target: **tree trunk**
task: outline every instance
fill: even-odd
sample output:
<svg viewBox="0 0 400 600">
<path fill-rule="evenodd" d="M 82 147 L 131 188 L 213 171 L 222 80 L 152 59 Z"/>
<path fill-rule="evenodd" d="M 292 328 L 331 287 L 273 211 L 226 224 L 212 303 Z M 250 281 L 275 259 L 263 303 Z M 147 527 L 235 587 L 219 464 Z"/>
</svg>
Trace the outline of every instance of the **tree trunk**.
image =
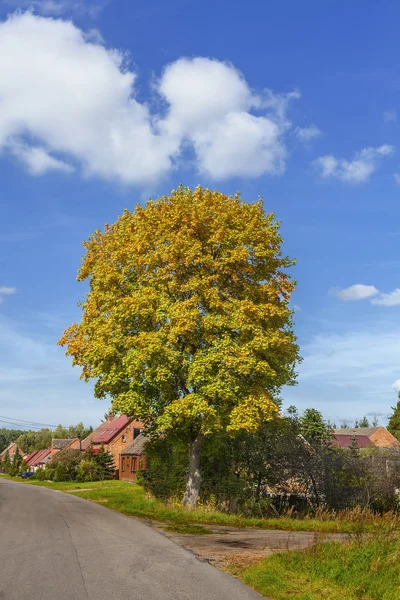
<svg viewBox="0 0 400 600">
<path fill-rule="evenodd" d="M 189 444 L 189 471 L 186 485 L 186 489 L 183 500 L 183 504 L 194 508 L 196 507 L 201 485 L 201 478 L 200 461 L 201 451 L 204 440 L 204 435 L 200 432 L 195 440 Z"/>
</svg>

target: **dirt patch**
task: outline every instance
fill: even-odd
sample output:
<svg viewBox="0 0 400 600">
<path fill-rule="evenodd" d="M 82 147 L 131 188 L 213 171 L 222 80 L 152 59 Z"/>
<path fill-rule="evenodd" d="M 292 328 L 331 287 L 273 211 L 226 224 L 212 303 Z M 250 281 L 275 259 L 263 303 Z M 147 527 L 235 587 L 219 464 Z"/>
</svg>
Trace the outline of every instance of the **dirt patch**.
<svg viewBox="0 0 400 600">
<path fill-rule="evenodd" d="M 349 539 L 348 534 L 324 534 L 312 532 L 300 532 L 258 529 L 247 529 L 223 526 L 207 526 L 214 532 L 207 535 L 182 534 L 170 531 L 157 527 L 163 534 L 172 539 L 178 544 L 191 551 L 198 557 L 220 567 L 224 567 L 229 564 L 248 564 L 261 559 L 275 552 L 298 550 L 304 549 L 322 541 L 344 541 Z"/>
</svg>

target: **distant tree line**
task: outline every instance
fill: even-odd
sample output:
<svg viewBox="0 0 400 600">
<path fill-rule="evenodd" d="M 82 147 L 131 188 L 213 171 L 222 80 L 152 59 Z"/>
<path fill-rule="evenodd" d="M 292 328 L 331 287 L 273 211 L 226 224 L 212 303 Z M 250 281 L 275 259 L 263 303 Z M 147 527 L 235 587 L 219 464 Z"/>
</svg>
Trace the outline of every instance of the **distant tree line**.
<svg viewBox="0 0 400 600">
<path fill-rule="evenodd" d="M 24 432 L 20 430 L 1 428 L 0 431 L 0 453 L 19 437 Z"/>
<path fill-rule="evenodd" d="M 35 450 L 39 450 L 51 446 L 51 442 L 52 438 L 70 439 L 80 437 L 83 439 L 93 431 L 93 427 L 86 428 L 82 422 L 66 427 L 59 424 L 55 430 L 47 428 L 43 428 L 37 431 L 30 430 L 26 431 L 22 430 L 0 429 L 0 453 L 11 443 L 16 442 L 22 453 L 29 453 Z"/>
</svg>

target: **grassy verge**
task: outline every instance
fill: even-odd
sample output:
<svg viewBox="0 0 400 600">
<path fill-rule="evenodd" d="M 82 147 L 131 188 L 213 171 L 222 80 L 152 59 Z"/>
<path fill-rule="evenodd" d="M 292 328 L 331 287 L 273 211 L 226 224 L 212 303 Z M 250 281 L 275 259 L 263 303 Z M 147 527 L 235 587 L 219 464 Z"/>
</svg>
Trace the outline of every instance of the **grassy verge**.
<svg viewBox="0 0 400 600">
<path fill-rule="evenodd" d="M 228 514 L 207 508 L 192 510 L 188 510 L 177 504 L 166 504 L 150 496 L 141 486 L 119 481 L 110 481 L 85 483 L 67 482 L 58 483 L 16 479 L 25 484 L 46 487 L 66 492 L 71 492 L 77 495 L 128 515 L 150 520 L 158 521 L 172 525 L 186 526 L 200 524 L 207 525 L 228 525 L 240 527 L 247 527 L 298 531 L 337 532 L 351 533 L 366 532 L 376 532 L 400 530 L 400 519 L 396 517 L 377 517 L 372 520 L 364 520 L 362 513 L 353 515 L 347 519 L 343 518 L 335 520 L 331 518 L 297 519 L 286 517 L 280 517 L 264 519 L 258 518 L 246 518 L 239 515 Z"/>
<path fill-rule="evenodd" d="M 384 536 L 373 536 L 375 537 L 342 544 L 337 542 L 321 544 L 304 551 L 280 553 L 244 570 L 233 570 L 234 574 L 262 594 L 274 600 L 358 600 L 400 600 L 400 540 Z"/>
</svg>

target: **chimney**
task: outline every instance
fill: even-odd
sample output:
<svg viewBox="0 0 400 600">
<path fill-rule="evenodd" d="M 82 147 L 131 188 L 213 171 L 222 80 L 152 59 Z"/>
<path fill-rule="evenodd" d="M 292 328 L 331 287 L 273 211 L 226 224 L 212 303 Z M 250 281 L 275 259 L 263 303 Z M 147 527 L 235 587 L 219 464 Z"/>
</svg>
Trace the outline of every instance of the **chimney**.
<svg viewBox="0 0 400 600">
<path fill-rule="evenodd" d="M 114 414 L 110 412 L 111 413 L 108 413 L 107 417 L 107 421 L 110 422 L 114 419 L 115 415 Z"/>
</svg>

